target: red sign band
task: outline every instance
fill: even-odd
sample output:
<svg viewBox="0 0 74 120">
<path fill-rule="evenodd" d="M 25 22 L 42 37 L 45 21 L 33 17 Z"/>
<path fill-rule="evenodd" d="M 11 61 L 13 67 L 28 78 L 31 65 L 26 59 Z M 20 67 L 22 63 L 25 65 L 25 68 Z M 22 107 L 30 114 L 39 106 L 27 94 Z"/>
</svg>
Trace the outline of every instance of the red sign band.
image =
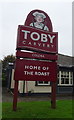
<svg viewBox="0 0 74 120">
<path fill-rule="evenodd" d="M 57 76 L 57 63 L 56 62 L 52 62 L 42 61 L 31 60 L 17 59 L 15 64 L 15 68 L 14 79 L 17 80 L 33 81 L 54 81 L 55 83 Z"/>
<path fill-rule="evenodd" d="M 51 60 L 57 60 L 58 56 L 59 55 L 51 54 L 46 54 L 35 52 L 27 52 L 19 51 L 19 49 L 16 53 L 16 57 L 25 58 L 38 59 Z"/>
<path fill-rule="evenodd" d="M 30 27 L 24 26 L 19 25 L 18 30 L 17 46 L 17 48 L 26 49 L 34 50 L 38 51 L 42 51 L 52 53 L 57 53 L 58 51 L 58 33 L 56 32 L 48 32 L 34 28 Z"/>
</svg>

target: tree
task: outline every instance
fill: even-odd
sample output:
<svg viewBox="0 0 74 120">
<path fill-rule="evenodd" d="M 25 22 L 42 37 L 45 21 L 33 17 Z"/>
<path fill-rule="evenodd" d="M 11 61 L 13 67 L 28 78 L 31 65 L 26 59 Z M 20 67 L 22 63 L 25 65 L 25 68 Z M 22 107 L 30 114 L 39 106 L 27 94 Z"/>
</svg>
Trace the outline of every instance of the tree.
<svg viewBox="0 0 74 120">
<path fill-rule="evenodd" d="M 6 55 L 2 61 L 2 68 L 5 69 L 6 69 L 7 66 L 9 62 L 12 63 L 16 62 L 15 61 L 15 56 L 11 55 L 8 55 L 7 57 Z"/>
<path fill-rule="evenodd" d="M 11 53 L 11 55 L 5 56 L 3 60 L 2 61 L 2 80 L 6 80 L 6 70 L 9 62 L 10 63 L 14 63 L 15 61 L 15 55 L 14 57 Z"/>
</svg>

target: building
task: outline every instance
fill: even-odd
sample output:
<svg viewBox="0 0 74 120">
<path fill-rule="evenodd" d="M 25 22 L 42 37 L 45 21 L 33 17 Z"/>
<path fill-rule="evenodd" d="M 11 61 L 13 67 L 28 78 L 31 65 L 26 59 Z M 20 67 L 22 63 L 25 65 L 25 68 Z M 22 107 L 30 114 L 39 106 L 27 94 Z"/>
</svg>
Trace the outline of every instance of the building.
<svg viewBox="0 0 74 120">
<path fill-rule="evenodd" d="M 58 67 L 57 82 L 57 86 L 56 84 L 57 90 L 57 94 L 63 94 L 61 93 L 66 94 L 70 94 L 74 93 L 73 87 L 74 85 L 73 85 L 74 69 L 74 57 L 64 55 L 60 54 L 58 56 Z M 24 93 L 35 94 L 50 93 L 51 93 L 51 82 L 45 81 L 46 82 L 42 81 L 19 81 L 19 85 L 18 89 L 19 93 L 24 94 Z M 14 64 L 9 64 L 7 68 L 7 88 L 11 90 L 15 89 L 14 88 Z"/>
</svg>

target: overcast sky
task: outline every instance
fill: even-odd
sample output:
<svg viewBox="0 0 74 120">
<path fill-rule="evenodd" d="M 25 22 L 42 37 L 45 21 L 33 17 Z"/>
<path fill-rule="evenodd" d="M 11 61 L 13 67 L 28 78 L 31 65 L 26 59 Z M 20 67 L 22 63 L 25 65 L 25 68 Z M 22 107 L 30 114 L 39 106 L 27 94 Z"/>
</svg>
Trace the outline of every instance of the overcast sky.
<svg viewBox="0 0 74 120">
<path fill-rule="evenodd" d="M 2 3 L 0 0 L 0 34 L 1 32 L 0 39 L 0 59 L 3 59 L 4 56 L 11 55 L 11 54 L 15 55 L 16 44 L 17 32 L 18 25 L 23 25 L 27 16 L 31 10 L 37 9 L 42 10 L 48 14 L 52 22 L 53 28 L 53 32 L 58 32 L 58 47 L 59 53 L 66 55 L 68 55 L 72 56 L 72 0 L 40 0 L 14 0 L 10 0 L 10 2 L 7 0 L 6 1 L 2 0 Z"/>
</svg>

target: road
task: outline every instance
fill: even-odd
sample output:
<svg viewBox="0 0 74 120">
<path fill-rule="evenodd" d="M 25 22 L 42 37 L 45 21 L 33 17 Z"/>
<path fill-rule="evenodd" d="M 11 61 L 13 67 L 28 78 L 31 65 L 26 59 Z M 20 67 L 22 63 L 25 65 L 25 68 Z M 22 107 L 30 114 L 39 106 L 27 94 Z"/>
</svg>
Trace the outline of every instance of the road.
<svg viewBox="0 0 74 120">
<path fill-rule="evenodd" d="M 51 96 L 49 95 L 43 95 L 45 96 L 41 95 L 36 95 L 38 96 L 34 95 L 36 96 L 33 95 L 29 96 L 22 96 L 24 97 L 18 96 L 18 100 L 19 102 L 22 101 L 50 101 L 51 100 Z M 13 102 L 13 95 L 9 90 L 8 92 L 7 88 L 2 88 L 2 101 L 5 102 Z M 65 100 L 65 99 L 68 100 L 68 99 L 71 100 L 72 98 L 72 96 L 62 95 L 57 95 L 56 99 L 57 97 L 57 100 L 62 100 L 60 99 Z"/>
</svg>

